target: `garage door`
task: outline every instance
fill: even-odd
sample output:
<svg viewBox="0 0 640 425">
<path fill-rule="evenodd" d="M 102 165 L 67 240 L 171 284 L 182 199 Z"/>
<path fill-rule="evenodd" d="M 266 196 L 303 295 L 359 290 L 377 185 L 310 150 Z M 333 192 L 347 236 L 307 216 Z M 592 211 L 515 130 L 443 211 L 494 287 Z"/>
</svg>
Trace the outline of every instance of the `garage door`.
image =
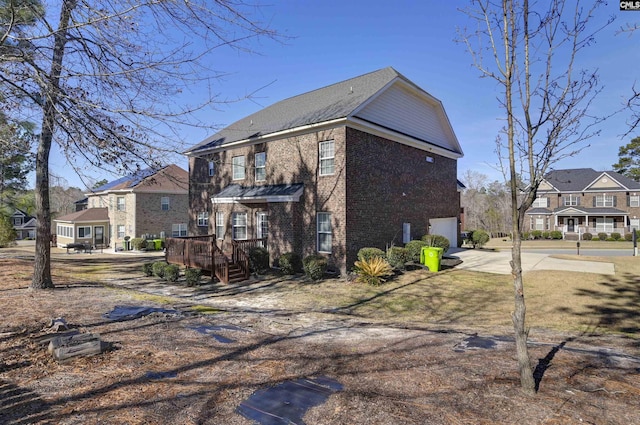
<svg viewBox="0 0 640 425">
<path fill-rule="evenodd" d="M 430 219 L 429 222 L 431 226 L 430 234 L 439 235 L 445 236 L 449 241 L 451 247 L 457 247 L 457 217 L 451 217 L 445 218 Z"/>
</svg>

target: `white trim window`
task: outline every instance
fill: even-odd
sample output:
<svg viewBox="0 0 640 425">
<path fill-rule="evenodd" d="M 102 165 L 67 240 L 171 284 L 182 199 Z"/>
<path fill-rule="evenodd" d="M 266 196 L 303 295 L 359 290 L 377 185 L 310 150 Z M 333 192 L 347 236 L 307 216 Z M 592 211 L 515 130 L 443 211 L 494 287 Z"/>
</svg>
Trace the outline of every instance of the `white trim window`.
<svg viewBox="0 0 640 425">
<path fill-rule="evenodd" d="M 636 231 L 640 230 L 640 219 L 634 218 L 636 219 L 631 218 L 633 219 L 630 219 L 630 230 L 631 230 L 635 229 Z"/>
<path fill-rule="evenodd" d="M 640 196 L 635 195 L 631 195 L 630 197 L 629 195 L 629 206 L 632 207 L 640 207 Z"/>
<path fill-rule="evenodd" d="M 117 211 L 126 211 L 125 197 L 123 196 L 118 196 L 116 199 L 117 207 Z"/>
<path fill-rule="evenodd" d="M 234 212 L 232 215 L 232 238 L 235 240 L 247 240 L 247 212 Z"/>
<path fill-rule="evenodd" d="M 599 232 L 610 233 L 614 231 L 614 219 L 609 217 L 600 217 L 596 218 L 596 232 L 601 233 Z"/>
<path fill-rule="evenodd" d="M 568 194 L 564 199 L 564 206 L 578 206 L 579 204 L 579 195 L 572 194 Z"/>
<path fill-rule="evenodd" d="M 319 175 L 322 176 L 329 175 L 333 175 L 335 170 L 335 145 L 334 140 L 319 142 Z"/>
<path fill-rule="evenodd" d="M 170 201 L 169 197 L 161 197 L 161 210 L 164 211 L 168 211 L 170 208 Z"/>
<path fill-rule="evenodd" d="M 232 180 L 241 180 L 245 178 L 245 156 L 236 156 L 232 158 Z"/>
<path fill-rule="evenodd" d="M 332 249 L 332 234 L 331 217 L 331 213 L 323 212 L 317 212 L 317 248 L 318 252 L 327 253 L 331 253 Z"/>
<path fill-rule="evenodd" d="M 197 226 L 202 227 L 207 227 L 208 225 L 209 217 L 207 212 L 199 212 L 197 215 Z"/>
<path fill-rule="evenodd" d="M 214 176 L 215 172 L 215 165 L 214 161 L 209 161 L 208 164 L 208 175 L 211 176 L 209 177 Z"/>
<path fill-rule="evenodd" d="M 546 197 L 540 197 L 535 199 L 532 205 L 532 207 L 537 208 L 547 208 L 549 199 Z"/>
<path fill-rule="evenodd" d="M 187 224 L 185 223 L 179 223 L 177 224 L 172 224 L 172 237 L 182 237 L 187 236 Z"/>
<path fill-rule="evenodd" d="M 266 180 L 266 152 L 255 153 L 255 181 L 262 181 Z"/>
<path fill-rule="evenodd" d="M 119 239 L 123 239 L 125 236 L 125 225 L 117 225 L 117 238 Z"/>
<path fill-rule="evenodd" d="M 535 230 L 545 230 L 545 221 L 547 221 L 543 218 L 536 218 L 535 221 Z"/>
<path fill-rule="evenodd" d="M 57 230 L 56 232 L 58 236 L 69 238 L 73 238 L 74 236 L 74 230 L 73 226 L 64 225 L 58 224 L 57 226 Z"/>
<path fill-rule="evenodd" d="M 224 213 L 220 212 L 216 212 L 215 215 L 215 230 L 216 238 L 219 239 L 224 239 L 225 231 Z"/>
<path fill-rule="evenodd" d="M 614 207 L 614 199 L 613 195 L 596 195 L 596 207 Z"/>
<path fill-rule="evenodd" d="M 78 238 L 90 238 L 91 236 L 91 227 L 89 226 L 79 226 L 77 229 Z"/>
</svg>

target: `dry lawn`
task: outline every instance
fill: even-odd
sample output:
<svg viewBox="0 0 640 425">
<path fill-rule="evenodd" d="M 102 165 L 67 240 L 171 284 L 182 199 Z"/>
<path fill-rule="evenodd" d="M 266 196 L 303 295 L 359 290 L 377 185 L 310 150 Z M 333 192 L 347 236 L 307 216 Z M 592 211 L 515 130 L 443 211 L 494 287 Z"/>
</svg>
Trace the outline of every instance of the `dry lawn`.
<svg viewBox="0 0 640 425">
<path fill-rule="evenodd" d="M 328 376 L 344 385 L 323 404 L 310 409 L 304 417 L 305 424 L 571 424 L 578 423 L 621 424 L 640 423 L 640 261 L 634 257 L 594 259 L 616 262 L 616 276 L 540 271 L 525 275 L 532 359 L 539 385 L 538 395 L 529 398 L 519 392 L 509 315 L 513 303 L 509 277 L 452 269 L 436 274 L 413 270 L 377 288 L 333 278 L 315 284 L 302 278 L 262 277 L 239 287 L 208 284 L 193 289 L 143 277 L 140 264 L 149 258 L 112 255 L 54 253 L 53 268 L 57 289 L 48 291 L 28 290 L 32 265 L 31 253 L 4 249 L 0 251 L 0 303 L 3 317 L 0 327 L 0 424 L 253 424 L 235 411 L 239 404 L 256 391 L 288 380 Z M 82 332 L 99 333 L 107 349 L 100 355 L 56 363 L 37 342 L 50 319 L 61 316 Z M 116 305 L 141 305 L 178 310 L 178 314 L 157 313 L 131 321 L 111 322 L 102 316 Z M 194 330 L 193 326 L 229 326 L 218 333 L 234 341 L 226 344 Z M 493 349 L 468 348 L 463 341 L 476 334 L 494 343 Z M 162 380 L 149 373 L 162 373 Z"/>
</svg>

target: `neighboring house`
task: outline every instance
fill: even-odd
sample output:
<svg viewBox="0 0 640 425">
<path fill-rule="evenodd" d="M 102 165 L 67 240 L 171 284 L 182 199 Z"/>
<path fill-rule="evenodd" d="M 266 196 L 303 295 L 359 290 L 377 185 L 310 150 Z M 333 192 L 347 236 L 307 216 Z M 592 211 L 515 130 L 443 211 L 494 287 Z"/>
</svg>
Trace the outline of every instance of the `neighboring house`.
<svg viewBox="0 0 640 425">
<path fill-rule="evenodd" d="M 95 245 L 101 242 L 115 249 L 122 249 L 126 239 L 138 237 L 161 238 L 168 236 L 186 236 L 188 217 L 188 172 L 175 165 L 170 165 L 158 170 L 146 169 L 103 185 L 88 193 L 86 203 L 88 208 L 56 219 L 57 246 L 66 246 L 68 239 L 86 239 L 87 229 L 79 230 L 83 227 L 91 227 L 91 237 Z M 81 231 L 85 236 L 79 236 Z M 91 220 L 87 221 L 88 216 Z"/>
<path fill-rule="evenodd" d="M 352 267 L 360 248 L 399 245 L 428 233 L 445 235 L 455 247 L 458 241 L 460 204 L 457 181 L 457 159 L 462 156 L 462 151 L 441 102 L 417 86 L 392 68 L 386 68 L 281 101 L 242 119 L 194 146 L 186 153 L 190 160 L 189 235 L 216 234 L 220 248 L 229 250 L 231 238 L 237 240 L 268 237 L 267 244 L 272 261 L 285 252 L 295 252 L 302 256 L 317 253 L 327 256 L 332 266 L 344 272 Z"/>
<path fill-rule="evenodd" d="M 74 202 L 76 212 L 87 209 L 88 207 L 88 198 L 84 198 L 80 200 Z"/>
<path fill-rule="evenodd" d="M 609 235 L 614 232 L 624 235 L 634 229 L 640 229 L 640 183 L 613 171 L 596 171 L 590 168 L 555 170 L 546 175 L 537 192 L 537 197 L 533 205 L 526 213 L 528 219 L 524 222 L 524 229 L 545 231 L 560 230 L 565 239 L 579 239 L 583 233 L 605 233 Z"/>
<path fill-rule="evenodd" d="M 102 247 L 109 246 L 109 230 L 110 226 L 108 208 L 91 208 L 78 211 L 55 219 L 56 246 L 60 247 L 64 247 L 70 244 L 88 244 L 97 247 Z"/>
<path fill-rule="evenodd" d="M 35 239 L 36 233 L 37 222 L 35 217 L 30 216 L 25 212 L 17 208 L 14 213 L 10 216 L 10 220 L 16 232 L 17 236 L 17 240 L 30 239 Z"/>
</svg>

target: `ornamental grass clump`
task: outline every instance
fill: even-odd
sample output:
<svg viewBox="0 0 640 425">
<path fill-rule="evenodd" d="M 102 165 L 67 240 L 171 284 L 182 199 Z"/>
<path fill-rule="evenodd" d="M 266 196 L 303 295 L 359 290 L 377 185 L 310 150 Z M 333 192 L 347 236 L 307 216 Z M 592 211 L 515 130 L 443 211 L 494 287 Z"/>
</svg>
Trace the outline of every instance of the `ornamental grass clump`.
<svg viewBox="0 0 640 425">
<path fill-rule="evenodd" d="M 357 275 L 357 281 L 363 283 L 376 286 L 380 285 L 386 281 L 386 277 L 393 275 L 393 270 L 390 264 L 384 259 L 380 257 L 372 257 L 371 259 L 356 261 L 354 270 Z"/>
</svg>

